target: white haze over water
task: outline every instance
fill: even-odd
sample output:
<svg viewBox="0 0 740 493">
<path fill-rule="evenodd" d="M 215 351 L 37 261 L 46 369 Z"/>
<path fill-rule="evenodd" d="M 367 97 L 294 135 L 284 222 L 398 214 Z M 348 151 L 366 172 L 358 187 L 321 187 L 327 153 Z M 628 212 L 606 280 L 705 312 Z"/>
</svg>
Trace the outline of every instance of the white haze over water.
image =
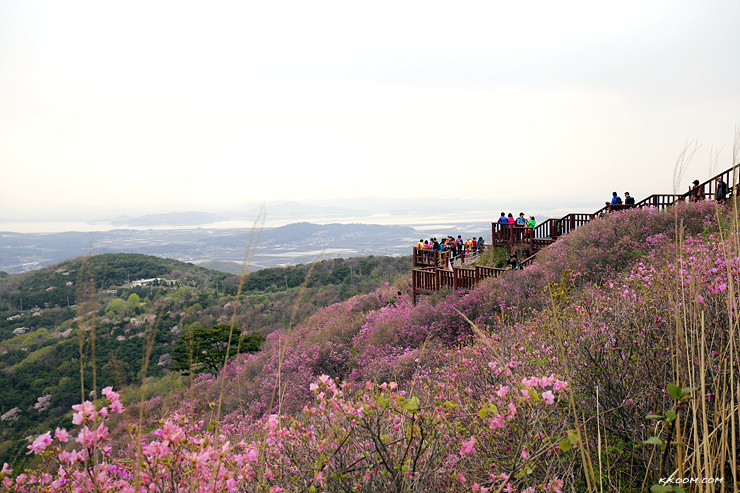
<svg viewBox="0 0 740 493">
<path fill-rule="evenodd" d="M 337 223 L 347 224 L 352 223 L 411 226 L 418 229 L 428 229 L 432 227 L 452 227 L 457 224 L 476 222 L 484 222 L 494 220 L 489 213 L 481 212 L 466 214 L 436 214 L 427 216 L 411 214 L 400 216 L 388 214 L 374 214 L 369 216 L 353 217 L 313 217 L 309 219 L 297 217 L 293 218 L 282 218 L 278 220 L 265 220 L 263 226 L 269 228 L 282 226 L 298 222 L 308 222 L 320 224 Z M 190 225 L 120 226 L 114 226 L 108 222 L 95 223 L 79 222 L 0 222 L 0 232 L 27 233 L 94 232 L 118 229 L 145 230 L 183 230 L 199 228 L 204 229 L 251 229 L 255 224 L 255 220 L 245 220 L 220 221 L 208 224 Z"/>
<path fill-rule="evenodd" d="M 339 223 L 346 224 L 354 223 L 386 225 L 407 226 L 423 231 L 452 231 L 463 225 L 473 223 L 488 223 L 497 221 L 501 211 L 479 211 L 444 213 L 427 213 L 419 212 L 403 214 L 378 213 L 359 216 L 330 216 L 312 215 L 308 217 L 297 216 L 274 218 L 265 217 L 262 227 L 273 228 L 299 222 L 309 222 L 319 224 Z M 94 232 L 116 230 L 152 230 L 227 229 L 250 229 L 258 225 L 258 217 L 235 219 L 214 222 L 205 224 L 185 225 L 166 224 L 141 226 L 115 225 L 107 221 L 60 221 L 38 222 L 26 221 L 20 222 L 0 221 L 0 232 L 31 233 Z M 592 212 L 600 206 L 590 208 L 540 210 L 535 212 L 514 208 L 506 211 L 518 216 L 518 212 L 533 213 L 539 223 L 548 218 L 561 217 L 572 212 Z"/>
</svg>

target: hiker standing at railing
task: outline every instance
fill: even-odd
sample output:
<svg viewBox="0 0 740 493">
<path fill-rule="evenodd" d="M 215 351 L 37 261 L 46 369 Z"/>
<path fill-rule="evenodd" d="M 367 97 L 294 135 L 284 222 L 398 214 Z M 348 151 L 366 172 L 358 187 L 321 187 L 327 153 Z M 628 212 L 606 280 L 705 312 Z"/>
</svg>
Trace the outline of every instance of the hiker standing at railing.
<svg viewBox="0 0 740 493">
<path fill-rule="evenodd" d="M 521 227 L 527 226 L 526 225 L 526 220 L 523 212 L 520 212 L 519 216 L 515 221 L 516 226 Z"/>
<path fill-rule="evenodd" d="M 729 192 L 727 184 L 723 181 L 722 177 L 718 177 L 716 183 L 716 201 L 719 203 L 723 203 L 727 198 Z"/>
<path fill-rule="evenodd" d="M 635 205 L 635 201 L 634 197 L 631 196 L 629 192 L 625 192 L 624 194 L 625 194 L 624 204 L 627 205 L 631 206 Z"/>
<path fill-rule="evenodd" d="M 536 225 L 536 221 L 534 215 L 530 215 L 528 220 L 526 224 L 527 230 L 529 234 L 530 237 L 534 235 L 534 230 Z"/>
<path fill-rule="evenodd" d="M 518 228 L 516 234 L 518 243 L 524 241 L 527 233 L 526 226 L 526 220 L 522 211 L 519 215 L 515 221 L 515 226 Z"/>
<path fill-rule="evenodd" d="M 482 253 L 485 247 L 483 237 L 479 237 L 478 241 L 477 242 L 477 247 L 479 252 Z"/>
<path fill-rule="evenodd" d="M 701 201 L 705 199 L 705 195 L 703 189 L 700 185 L 699 180 L 693 180 L 693 188 L 689 186 L 689 201 L 693 202 L 697 202 Z"/>
<path fill-rule="evenodd" d="M 619 197 L 616 191 L 612 193 L 612 198 L 610 202 L 605 202 L 606 205 L 612 205 L 610 206 L 621 205 L 623 204 L 621 197 Z"/>
<path fill-rule="evenodd" d="M 501 212 L 501 214 L 497 222 L 499 223 L 508 225 L 508 220 L 504 212 Z"/>
</svg>

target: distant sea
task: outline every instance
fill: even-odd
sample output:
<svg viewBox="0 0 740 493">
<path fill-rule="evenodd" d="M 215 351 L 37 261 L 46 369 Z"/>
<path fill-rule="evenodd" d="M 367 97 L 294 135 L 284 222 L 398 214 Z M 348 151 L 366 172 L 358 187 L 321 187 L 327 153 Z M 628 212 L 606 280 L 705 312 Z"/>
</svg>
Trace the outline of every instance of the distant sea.
<svg viewBox="0 0 740 493">
<path fill-rule="evenodd" d="M 285 216 L 265 219 L 263 226 L 269 228 L 282 226 L 299 222 L 309 222 L 319 224 L 340 223 L 347 224 L 354 223 L 409 226 L 423 232 L 436 231 L 439 235 L 467 225 L 475 224 L 490 223 L 499 219 L 500 211 L 472 211 L 463 213 L 437 214 L 412 213 L 406 214 L 373 214 L 360 217 L 344 216 L 326 216 L 312 215 L 305 217 Z M 0 221 L 0 232 L 31 233 L 90 232 L 117 230 L 166 230 L 199 228 L 206 229 L 249 229 L 255 225 L 255 218 L 240 220 L 236 219 L 203 224 L 178 225 L 166 224 L 140 226 L 112 225 L 111 221 Z M 538 223 L 552 217 L 560 217 L 572 211 L 562 210 L 551 210 L 535 215 Z M 517 216 L 519 211 L 507 211 Z"/>
</svg>

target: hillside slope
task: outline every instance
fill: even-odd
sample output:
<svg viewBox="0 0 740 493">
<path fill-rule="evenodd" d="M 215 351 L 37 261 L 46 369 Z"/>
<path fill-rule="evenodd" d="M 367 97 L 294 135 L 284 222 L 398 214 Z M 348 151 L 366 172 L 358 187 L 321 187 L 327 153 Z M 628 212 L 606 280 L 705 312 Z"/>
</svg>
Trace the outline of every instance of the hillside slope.
<svg viewBox="0 0 740 493">
<path fill-rule="evenodd" d="M 437 294 L 414 305 L 385 288 L 326 307 L 293 329 L 273 332 L 262 352 L 238 357 L 217 376 L 201 375 L 188 387 L 129 406 L 122 420 L 108 410 L 102 415 L 92 406 L 78 408 L 77 420 L 98 430 L 91 440 L 82 439 L 86 454 L 113 445 L 98 465 L 72 464 L 77 470 L 116 471 L 104 477 L 113 492 L 131 484 L 171 491 L 189 487 L 244 491 L 493 491 L 632 490 L 641 484 L 647 488 L 681 469 L 686 477 L 718 477 L 737 483 L 737 397 L 738 356 L 737 319 L 727 309 L 738 305 L 740 255 L 736 234 L 726 225 L 738 223 L 733 211 L 708 203 L 689 204 L 668 212 L 632 210 L 608 215 L 557 241 L 531 268 L 487 281 L 467 296 Z M 45 470 L 55 475 L 54 461 L 66 460 L 63 437 L 39 436 L 30 449 L 50 456 L 50 467 L 31 470 L 32 477 L 41 478 Z M 127 421 L 154 432 L 141 434 L 142 448 L 135 450 L 121 428 Z M 103 404 L 120 411 L 118 395 L 108 390 Z M 91 483 L 84 474 L 77 483 L 87 488 Z"/>
<path fill-rule="evenodd" d="M 80 373 L 85 373 L 85 398 L 107 386 L 136 388 L 145 376 L 155 380 L 166 377 L 168 385 L 180 385 L 180 379 L 168 370 L 172 357 L 172 345 L 185 333 L 199 327 L 231 322 L 247 333 L 258 332 L 265 335 L 301 321 L 321 307 L 346 299 L 360 290 L 373 290 L 409 269 L 409 258 L 373 257 L 329 260 L 310 265 L 267 269 L 246 276 L 243 281 L 240 304 L 234 303 L 240 284 L 240 278 L 178 261 L 136 254 L 104 254 L 70 260 L 57 265 L 0 279 L 0 416 L 5 416 L 0 429 L 0 461 L 14 462 L 23 457 L 26 436 L 37 430 L 69 423 L 69 407 L 81 400 Z M 133 281 L 156 278 L 163 279 L 138 286 Z"/>
</svg>

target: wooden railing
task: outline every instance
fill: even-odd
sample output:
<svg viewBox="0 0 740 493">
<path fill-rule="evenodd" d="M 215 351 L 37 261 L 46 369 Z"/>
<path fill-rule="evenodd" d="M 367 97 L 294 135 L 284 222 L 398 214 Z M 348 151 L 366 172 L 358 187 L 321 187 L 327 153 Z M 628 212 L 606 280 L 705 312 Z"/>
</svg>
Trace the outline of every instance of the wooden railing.
<svg viewBox="0 0 740 493">
<path fill-rule="evenodd" d="M 529 228 L 495 222 L 492 225 L 492 245 L 497 246 L 504 244 L 508 245 L 513 243 L 517 244 L 528 243 L 530 238 L 532 237 L 532 230 Z"/>
<path fill-rule="evenodd" d="M 473 289 L 478 283 L 484 279 L 492 277 L 497 277 L 508 269 L 501 269 L 485 266 L 476 266 L 473 268 L 464 268 L 456 267 L 451 270 L 440 268 L 431 267 L 412 270 L 412 280 L 413 302 L 416 305 L 417 295 L 422 294 L 430 294 L 445 289 L 453 290 L 459 292 L 467 292 Z"/>
<path fill-rule="evenodd" d="M 451 251 L 443 251 L 419 248 L 415 247 L 413 250 L 413 267 L 442 267 L 446 266 L 451 257 Z"/>
<path fill-rule="evenodd" d="M 737 191 L 740 184 L 740 162 L 732 167 L 718 174 L 706 181 L 698 185 L 699 189 L 703 192 L 705 199 L 716 199 L 717 181 L 720 177 L 724 181 L 728 188 L 729 195 L 731 195 Z M 689 190 L 679 195 L 678 194 L 679 200 L 688 200 L 692 192 L 691 186 Z"/>
</svg>

